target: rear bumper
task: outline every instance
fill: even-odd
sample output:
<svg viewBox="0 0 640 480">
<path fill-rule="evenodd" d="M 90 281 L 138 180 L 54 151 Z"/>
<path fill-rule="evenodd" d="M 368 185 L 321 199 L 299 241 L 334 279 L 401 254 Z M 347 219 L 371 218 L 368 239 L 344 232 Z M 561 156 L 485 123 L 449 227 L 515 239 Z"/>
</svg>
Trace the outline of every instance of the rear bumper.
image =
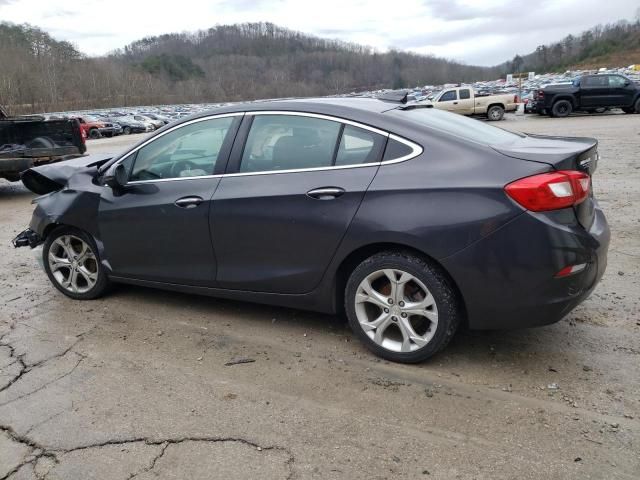
<svg viewBox="0 0 640 480">
<path fill-rule="evenodd" d="M 588 232 L 576 222 L 572 212 L 560 211 L 549 214 L 524 213 L 490 236 L 443 260 L 443 264 L 456 282 L 464 299 L 467 311 L 469 327 L 475 329 L 507 329 L 547 325 L 558 321 L 588 297 L 601 278 L 606 268 L 610 233 L 603 211 L 596 207 L 594 222 Z M 555 274 L 567 265 L 576 265 L 586 263 L 584 270 L 564 278 L 554 278 Z"/>
</svg>

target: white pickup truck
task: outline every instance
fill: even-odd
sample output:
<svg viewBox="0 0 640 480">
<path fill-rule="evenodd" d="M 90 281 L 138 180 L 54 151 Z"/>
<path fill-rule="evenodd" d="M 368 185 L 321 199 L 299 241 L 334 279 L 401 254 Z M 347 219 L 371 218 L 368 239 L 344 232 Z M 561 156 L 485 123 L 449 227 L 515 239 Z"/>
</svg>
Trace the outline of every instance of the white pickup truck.
<svg viewBox="0 0 640 480">
<path fill-rule="evenodd" d="M 478 96 L 471 87 L 457 87 L 444 89 L 431 100 L 435 108 L 441 109 L 464 115 L 479 115 L 484 116 L 491 121 L 497 121 L 502 119 L 505 112 L 515 111 L 517 108 L 517 95 L 509 94 L 505 94 Z"/>
</svg>

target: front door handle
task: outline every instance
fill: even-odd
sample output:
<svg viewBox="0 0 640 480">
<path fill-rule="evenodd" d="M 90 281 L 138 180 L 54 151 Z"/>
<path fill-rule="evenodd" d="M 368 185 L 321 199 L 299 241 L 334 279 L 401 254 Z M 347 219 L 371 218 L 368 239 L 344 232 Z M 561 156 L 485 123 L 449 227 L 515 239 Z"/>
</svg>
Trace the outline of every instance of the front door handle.
<svg viewBox="0 0 640 480">
<path fill-rule="evenodd" d="M 341 188 L 337 187 L 323 187 L 319 188 L 313 189 L 307 192 L 307 196 L 315 199 L 322 200 L 329 200 L 334 199 L 344 194 L 345 190 Z"/>
<path fill-rule="evenodd" d="M 175 201 L 175 205 L 181 208 L 196 208 L 199 204 L 203 202 L 203 198 L 196 196 L 190 196 L 184 197 L 179 199 Z"/>
</svg>

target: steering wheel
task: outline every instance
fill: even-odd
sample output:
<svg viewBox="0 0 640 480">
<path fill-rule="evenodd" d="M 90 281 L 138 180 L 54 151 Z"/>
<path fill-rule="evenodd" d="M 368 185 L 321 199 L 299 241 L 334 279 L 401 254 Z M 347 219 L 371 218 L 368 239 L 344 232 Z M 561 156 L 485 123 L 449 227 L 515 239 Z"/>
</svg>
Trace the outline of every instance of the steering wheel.
<svg viewBox="0 0 640 480">
<path fill-rule="evenodd" d="M 181 160 L 174 163 L 170 169 L 170 173 L 171 177 L 180 177 L 180 173 L 185 170 L 200 169 L 198 165 L 191 161 L 187 160 Z"/>
</svg>

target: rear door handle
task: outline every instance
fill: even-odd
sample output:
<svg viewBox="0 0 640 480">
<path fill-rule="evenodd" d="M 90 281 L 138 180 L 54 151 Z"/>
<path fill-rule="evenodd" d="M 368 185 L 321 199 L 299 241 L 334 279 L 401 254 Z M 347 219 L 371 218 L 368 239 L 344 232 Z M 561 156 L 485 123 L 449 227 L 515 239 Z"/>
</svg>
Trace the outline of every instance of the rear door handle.
<svg viewBox="0 0 640 480">
<path fill-rule="evenodd" d="M 203 202 L 203 198 L 196 196 L 190 196 L 184 197 L 179 199 L 175 201 L 175 205 L 181 208 L 196 208 L 199 204 Z"/>
<path fill-rule="evenodd" d="M 313 189 L 307 192 L 307 196 L 315 199 L 322 200 L 329 200 L 334 199 L 344 194 L 345 190 L 341 188 L 337 187 L 323 187 L 319 188 Z"/>
</svg>

